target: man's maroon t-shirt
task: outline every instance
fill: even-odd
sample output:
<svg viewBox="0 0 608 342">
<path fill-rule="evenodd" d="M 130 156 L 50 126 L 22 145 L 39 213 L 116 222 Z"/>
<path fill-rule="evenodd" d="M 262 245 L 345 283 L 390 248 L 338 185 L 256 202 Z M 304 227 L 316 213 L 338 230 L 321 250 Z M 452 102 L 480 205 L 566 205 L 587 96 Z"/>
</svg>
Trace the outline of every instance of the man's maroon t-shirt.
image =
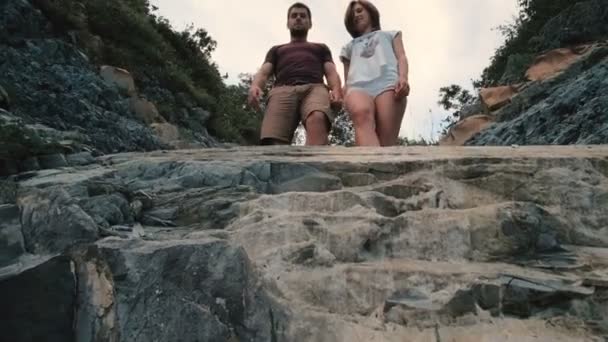
<svg viewBox="0 0 608 342">
<path fill-rule="evenodd" d="M 268 52 L 266 56 L 265 63 L 272 63 L 275 77 L 275 86 L 323 83 L 324 69 L 325 62 L 333 62 L 332 56 L 328 47 L 324 44 L 305 42 L 291 42 L 286 44 L 274 46 Z"/>
</svg>

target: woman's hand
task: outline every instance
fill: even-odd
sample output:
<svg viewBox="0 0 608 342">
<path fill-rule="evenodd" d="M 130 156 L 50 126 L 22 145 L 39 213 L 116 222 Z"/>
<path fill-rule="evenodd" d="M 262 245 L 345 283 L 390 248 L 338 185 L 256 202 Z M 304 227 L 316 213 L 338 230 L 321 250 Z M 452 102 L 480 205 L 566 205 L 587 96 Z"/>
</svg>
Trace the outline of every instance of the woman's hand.
<svg viewBox="0 0 608 342">
<path fill-rule="evenodd" d="M 396 85 L 395 90 L 395 98 L 397 99 L 401 99 L 407 96 L 409 96 L 410 92 L 410 86 L 407 78 L 405 77 L 400 77 Z"/>
</svg>

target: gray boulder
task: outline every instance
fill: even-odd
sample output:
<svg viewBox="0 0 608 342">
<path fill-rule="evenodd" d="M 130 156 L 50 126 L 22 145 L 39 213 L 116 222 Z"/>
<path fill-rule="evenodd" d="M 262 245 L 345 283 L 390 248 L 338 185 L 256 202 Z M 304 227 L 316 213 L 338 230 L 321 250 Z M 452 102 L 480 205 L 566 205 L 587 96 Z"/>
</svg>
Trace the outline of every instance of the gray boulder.
<svg viewBox="0 0 608 342">
<path fill-rule="evenodd" d="M 24 240 L 26 248 L 29 252 L 40 254 L 61 252 L 70 247 L 83 243 L 94 242 L 98 237 L 98 227 L 96 223 L 63 188 L 52 188 L 43 190 L 33 190 L 19 199 L 19 205 L 21 209 L 21 218 Z"/>
<path fill-rule="evenodd" d="M 0 88 L 0 108 L 3 109 L 9 109 L 10 103 L 10 99 L 8 94 L 1 85 Z"/>
<path fill-rule="evenodd" d="M 270 302 L 257 287 L 256 280 L 248 258 L 242 249 L 229 246 L 226 241 L 212 240 L 150 242 L 109 238 L 98 243 L 100 249 L 107 259 L 114 278 L 116 287 L 121 338 L 126 341 L 225 341 L 231 339 L 245 341 L 271 341 L 273 323 Z"/>
<path fill-rule="evenodd" d="M 132 223 L 133 219 L 128 200 L 123 195 L 115 193 L 110 195 L 102 195 L 84 199 L 80 201 L 80 205 L 85 212 L 90 215 L 99 226 L 107 227 L 115 225 L 120 225 L 126 223 Z"/>
<path fill-rule="evenodd" d="M 14 205 L 7 204 L 3 205 L 0 205 L 0 267 L 6 266 L 12 261 L 16 259 L 20 256 L 25 253 L 23 237 L 19 220 L 19 208 Z"/>
<path fill-rule="evenodd" d="M 72 326 L 74 318 L 75 296 L 77 292 L 77 281 L 72 260 L 68 257 L 60 256 L 31 268 L 21 273 L 5 279 L 0 279 L 0 308 L 0 322 L 2 322 L 2 334 L 0 341 L 7 342 L 43 341 L 56 342 L 66 342 L 75 341 Z"/>
</svg>

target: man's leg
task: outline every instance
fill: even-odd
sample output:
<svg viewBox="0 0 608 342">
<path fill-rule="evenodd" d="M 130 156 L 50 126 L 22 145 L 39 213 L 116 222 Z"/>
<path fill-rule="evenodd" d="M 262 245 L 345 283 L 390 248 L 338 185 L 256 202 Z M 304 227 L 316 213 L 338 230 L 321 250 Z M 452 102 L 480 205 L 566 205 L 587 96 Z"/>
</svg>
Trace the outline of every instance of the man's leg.
<svg viewBox="0 0 608 342">
<path fill-rule="evenodd" d="M 327 145 L 329 141 L 328 142 L 328 137 L 330 130 L 330 125 L 329 120 L 326 114 L 322 112 L 318 111 L 314 111 L 308 115 L 304 122 L 304 125 L 306 129 L 306 146 L 314 146 Z"/>
<path fill-rule="evenodd" d="M 299 116 L 297 111 L 298 103 L 298 99 L 294 87 L 283 86 L 272 89 L 269 96 L 266 110 L 262 124 L 260 142 L 261 145 L 290 145 L 299 121 Z"/>
<path fill-rule="evenodd" d="M 302 121 L 306 131 L 306 146 L 312 146 L 326 145 L 329 143 L 328 138 L 331 127 L 331 122 L 333 119 L 333 113 L 330 108 L 329 93 L 325 85 L 309 85 L 307 93 L 302 100 L 301 109 Z"/>
</svg>

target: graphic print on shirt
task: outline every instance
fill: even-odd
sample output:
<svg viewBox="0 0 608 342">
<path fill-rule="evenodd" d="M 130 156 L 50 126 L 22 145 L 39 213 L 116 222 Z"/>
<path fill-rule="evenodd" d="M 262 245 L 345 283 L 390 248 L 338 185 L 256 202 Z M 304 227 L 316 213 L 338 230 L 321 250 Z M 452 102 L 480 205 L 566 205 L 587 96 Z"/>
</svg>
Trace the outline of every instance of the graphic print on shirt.
<svg viewBox="0 0 608 342">
<path fill-rule="evenodd" d="M 363 49 L 360 55 L 363 58 L 370 58 L 374 56 L 377 47 L 379 42 L 378 38 L 375 34 L 365 40 Z"/>
</svg>

